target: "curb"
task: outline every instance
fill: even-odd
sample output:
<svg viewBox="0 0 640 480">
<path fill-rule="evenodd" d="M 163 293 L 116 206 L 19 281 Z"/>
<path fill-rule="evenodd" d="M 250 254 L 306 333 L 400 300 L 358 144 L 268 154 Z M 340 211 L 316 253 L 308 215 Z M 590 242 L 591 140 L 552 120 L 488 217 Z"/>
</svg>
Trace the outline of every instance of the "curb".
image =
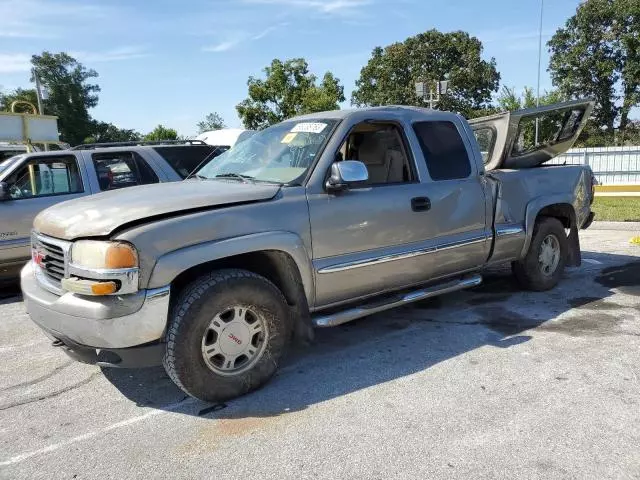
<svg viewBox="0 0 640 480">
<path fill-rule="evenodd" d="M 625 222 L 603 221 L 594 221 L 588 229 L 595 230 L 606 230 L 625 231 L 629 231 L 636 232 L 640 233 L 640 222 Z"/>
</svg>

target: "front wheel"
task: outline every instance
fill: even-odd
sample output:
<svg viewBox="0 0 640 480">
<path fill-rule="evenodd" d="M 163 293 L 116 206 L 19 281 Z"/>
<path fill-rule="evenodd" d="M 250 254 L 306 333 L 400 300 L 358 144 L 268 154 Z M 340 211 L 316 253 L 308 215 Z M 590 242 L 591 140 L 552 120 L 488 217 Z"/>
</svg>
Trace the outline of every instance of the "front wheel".
<svg viewBox="0 0 640 480">
<path fill-rule="evenodd" d="M 557 285 L 564 271 L 568 252 L 568 240 L 562 223 L 557 218 L 543 217 L 536 221 L 532 239 L 528 252 L 524 258 L 512 264 L 512 270 L 517 280 L 524 288 L 535 291 L 545 291 L 551 289 Z"/>
<path fill-rule="evenodd" d="M 164 360 L 165 369 L 172 380 L 187 394 L 207 402 L 217 402 L 237 397 L 260 387 L 270 379 L 276 370 L 289 342 L 291 327 L 290 311 L 282 294 L 268 279 L 248 271 L 234 269 L 216 271 L 198 279 L 185 289 L 178 299 L 173 310 L 167 334 L 167 348 Z"/>
</svg>

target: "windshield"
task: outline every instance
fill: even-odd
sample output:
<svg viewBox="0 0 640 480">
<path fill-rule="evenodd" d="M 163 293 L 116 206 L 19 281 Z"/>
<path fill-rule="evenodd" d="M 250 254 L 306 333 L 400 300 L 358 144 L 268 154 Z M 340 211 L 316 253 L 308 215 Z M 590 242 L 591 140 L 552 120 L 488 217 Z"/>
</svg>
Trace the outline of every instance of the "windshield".
<svg viewBox="0 0 640 480">
<path fill-rule="evenodd" d="M 337 120 L 318 120 L 313 122 L 293 121 L 283 122 L 257 133 L 206 164 L 195 173 L 198 178 L 233 178 L 282 184 L 291 183 L 304 176 L 312 165 L 335 125 Z"/>
</svg>

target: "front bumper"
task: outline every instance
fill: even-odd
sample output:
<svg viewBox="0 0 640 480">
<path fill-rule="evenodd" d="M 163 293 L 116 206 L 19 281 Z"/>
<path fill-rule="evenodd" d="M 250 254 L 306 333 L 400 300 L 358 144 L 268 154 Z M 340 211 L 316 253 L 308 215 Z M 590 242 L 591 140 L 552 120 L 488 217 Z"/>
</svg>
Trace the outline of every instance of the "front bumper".
<svg viewBox="0 0 640 480">
<path fill-rule="evenodd" d="M 123 349 L 162 341 L 168 319 L 170 286 L 149 290 L 144 290 L 132 295 L 96 297 L 89 297 L 68 293 L 58 296 L 42 288 L 34 275 L 31 261 L 21 270 L 21 285 L 26 309 L 32 320 L 52 338 L 65 344 L 88 349 Z"/>
</svg>

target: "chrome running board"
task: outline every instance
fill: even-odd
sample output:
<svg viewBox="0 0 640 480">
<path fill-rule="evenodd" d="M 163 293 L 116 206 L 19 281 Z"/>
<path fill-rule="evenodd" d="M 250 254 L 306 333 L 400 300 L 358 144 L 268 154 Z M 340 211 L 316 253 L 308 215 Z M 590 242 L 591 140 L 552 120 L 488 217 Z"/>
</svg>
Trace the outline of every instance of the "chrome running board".
<svg viewBox="0 0 640 480">
<path fill-rule="evenodd" d="M 459 279 L 394 296 L 390 298 L 387 302 L 366 304 L 331 314 L 311 317 L 315 327 L 333 327 L 359 318 L 407 304 L 444 294 L 476 286 L 482 282 L 481 275 L 476 274 Z"/>
</svg>

